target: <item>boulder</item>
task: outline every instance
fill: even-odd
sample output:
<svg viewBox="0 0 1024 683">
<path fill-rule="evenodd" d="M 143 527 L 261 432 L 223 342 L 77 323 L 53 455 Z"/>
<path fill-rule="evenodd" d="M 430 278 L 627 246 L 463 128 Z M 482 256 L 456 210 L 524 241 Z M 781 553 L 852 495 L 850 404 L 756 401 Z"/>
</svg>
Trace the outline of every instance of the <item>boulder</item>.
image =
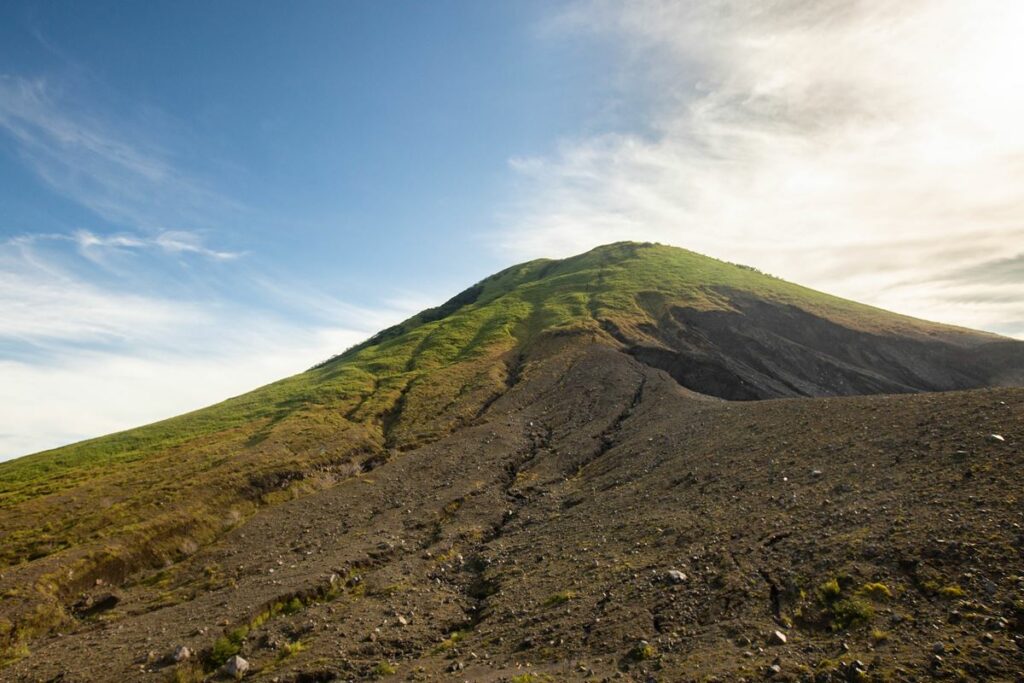
<svg viewBox="0 0 1024 683">
<path fill-rule="evenodd" d="M 235 655 L 227 660 L 223 667 L 223 671 L 228 675 L 237 678 L 242 676 L 250 670 L 250 663 L 239 655 Z"/>
<path fill-rule="evenodd" d="M 665 577 L 666 581 L 670 583 L 677 584 L 686 582 L 688 580 L 688 576 L 681 571 L 674 569 L 666 571 Z"/>
</svg>

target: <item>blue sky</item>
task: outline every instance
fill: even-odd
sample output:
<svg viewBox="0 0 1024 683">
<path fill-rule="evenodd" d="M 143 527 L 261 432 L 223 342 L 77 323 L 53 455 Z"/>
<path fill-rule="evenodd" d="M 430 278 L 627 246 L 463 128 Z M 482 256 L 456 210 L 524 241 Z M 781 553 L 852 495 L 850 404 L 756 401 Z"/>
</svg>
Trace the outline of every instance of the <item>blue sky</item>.
<svg viewBox="0 0 1024 683">
<path fill-rule="evenodd" d="M 988 0 L 970 8 L 943 0 L 871 3 L 846 11 L 841 3 L 788 0 L 763 11 L 732 1 L 418 2 L 6 2 L 0 9 L 0 459 L 131 426 L 199 407 L 301 369 L 511 263 L 539 256 L 563 256 L 618 239 L 658 240 L 749 264 L 799 282 L 905 313 L 1024 336 L 1024 196 L 1023 77 L 1004 65 L 1021 63 L 1019 4 Z"/>
</svg>

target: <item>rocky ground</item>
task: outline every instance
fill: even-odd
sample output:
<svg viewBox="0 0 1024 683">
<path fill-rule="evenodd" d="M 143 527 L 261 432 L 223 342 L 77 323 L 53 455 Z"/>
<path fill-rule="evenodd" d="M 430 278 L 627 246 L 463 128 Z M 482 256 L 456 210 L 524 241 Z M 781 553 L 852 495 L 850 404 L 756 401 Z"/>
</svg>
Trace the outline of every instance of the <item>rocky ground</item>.
<svg viewBox="0 0 1024 683">
<path fill-rule="evenodd" d="M 391 457 L 331 488 L 265 509 L 185 561 L 115 587 L 100 584 L 79 598 L 77 626 L 32 644 L 32 653 L 0 672 L 4 681 L 142 681 L 226 679 L 225 663 L 246 680 L 271 681 L 727 681 L 1024 680 L 1024 389 L 913 395 L 725 402 L 686 391 L 667 374 L 610 347 L 593 345 L 528 358 L 516 383 L 476 421 L 438 441 Z"/>
</svg>

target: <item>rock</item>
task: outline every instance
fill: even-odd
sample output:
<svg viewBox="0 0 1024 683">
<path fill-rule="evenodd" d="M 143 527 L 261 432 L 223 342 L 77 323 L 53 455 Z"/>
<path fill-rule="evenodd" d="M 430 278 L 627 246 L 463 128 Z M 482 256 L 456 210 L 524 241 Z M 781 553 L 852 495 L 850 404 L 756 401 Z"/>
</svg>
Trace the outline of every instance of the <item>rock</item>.
<svg viewBox="0 0 1024 683">
<path fill-rule="evenodd" d="M 1002 435 L 993 433 L 987 436 L 986 438 L 989 442 L 998 443 L 1004 443 L 1005 439 Z"/>
<path fill-rule="evenodd" d="M 409 622 L 407 618 L 401 615 L 400 614 L 397 618 L 397 622 L 402 626 L 406 626 L 410 623 Z"/>
<path fill-rule="evenodd" d="M 248 661 L 238 655 L 235 655 L 229 658 L 222 668 L 227 675 L 238 678 L 245 675 L 250 669 L 250 665 Z"/>
<path fill-rule="evenodd" d="M 770 665 L 767 669 L 766 673 L 768 677 L 772 677 L 780 674 L 782 670 L 780 664 L 776 663 Z"/>
<path fill-rule="evenodd" d="M 941 642 L 934 642 L 931 648 L 933 653 L 937 655 L 941 655 L 945 653 L 945 645 Z"/>
<path fill-rule="evenodd" d="M 668 582 L 675 584 L 683 583 L 688 581 L 688 576 L 681 571 L 674 569 L 666 571 L 665 577 Z"/>
<path fill-rule="evenodd" d="M 788 639 L 786 635 L 782 631 L 776 630 L 769 635 L 768 642 L 771 645 L 782 645 L 786 644 Z"/>
<path fill-rule="evenodd" d="M 991 633 L 985 632 L 980 637 L 981 641 L 986 644 L 990 644 L 994 641 L 994 637 Z"/>
<path fill-rule="evenodd" d="M 189 660 L 193 654 L 190 648 L 181 644 L 174 651 L 171 658 L 175 663 L 178 663 Z"/>
</svg>

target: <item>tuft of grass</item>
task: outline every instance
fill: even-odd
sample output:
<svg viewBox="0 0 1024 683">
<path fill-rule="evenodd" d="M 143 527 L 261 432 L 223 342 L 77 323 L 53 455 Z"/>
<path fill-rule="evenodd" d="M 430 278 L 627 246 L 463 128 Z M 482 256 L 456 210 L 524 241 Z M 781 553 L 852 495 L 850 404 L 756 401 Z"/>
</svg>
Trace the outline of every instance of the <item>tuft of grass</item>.
<svg viewBox="0 0 1024 683">
<path fill-rule="evenodd" d="M 817 592 L 820 601 L 826 604 L 830 604 L 839 598 L 841 594 L 841 589 L 837 578 L 832 578 L 819 585 Z"/>
<path fill-rule="evenodd" d="M 871 630 L 870 636 L 872 641 L 876 644 L 880 644 L 889 640 L 890 634 L 887 632 L 877 628 Z"/>
<path fill-rule="evenodd" d="M 543 602 L 544 606 L 555 606 L 564 604 L 577 597 L 577 593 L 567 590 L 565 591 L 561 591 L 550 596 Z"/>
<path fill-rule="evenodd" d="M 294 597 L 282 606 L 281 613 L 285 615 L 292 615 L 301 611 L 305 607 L 302 601 L 298 597 Z"/>
<path fill-rule="evenodd" d="M 831 606 L 832 620 L 830 625 L 833 631 L 841 631 L 866 624 L 874 617 L 874 609 L 868 602 L 855 598 L 845 598 L 835 601 Z"/>
<path fill-rule="evenodd" d="M 382 660 L 376 664 L 372 671 L 372 676 L 375 678 L 380 678 L 395 674 L 397 670 L 396 666 L 386 661 Z"/>
<path fill-rule="evenodd" d="M 448 637 L 443 640 L 437 646 L 436 651 L 441 652 L 450 650 L 456 647 L 456 645 L 466 637 L 467 633 L 466 631 L 456 630 L 448 634 Z"/>
<path fill-rule="evenodd" d="M 860 594 L 875 600 L 887 600 L 892 598 L 893 594 L 886 584 L 878 582 L 865 583 L 858 591 Z"/>
<path fill-rule="evenodd" d="M 642 661 L 650 659 L 656 655 L 656 651 L 653 645 L 645 641 L 641 641 L 630 650 L 628 657 L 635 661 Z"/>
<path fill-rule="evenodd" d="M 966 592 L 958 585 L 952 584 L 939 588 L 936 592 L 943 597 L 950 598 L 963 598 Z"/>
<path fill-rule="evenodd" d="M 206 680 L 206 673 L 201 665 L 197 662 L 185 662 L 175 666 L 170 676 L 171 683 L 201 683 Z"/>
<path fill-rule="evenodd" d="M 280 660 L 286 659 L 302 652 L 306 649 L 305 645 L 299 640 L 292 641 L 283 643 L 279 649 L 277 657 Z"/>
</svg>

